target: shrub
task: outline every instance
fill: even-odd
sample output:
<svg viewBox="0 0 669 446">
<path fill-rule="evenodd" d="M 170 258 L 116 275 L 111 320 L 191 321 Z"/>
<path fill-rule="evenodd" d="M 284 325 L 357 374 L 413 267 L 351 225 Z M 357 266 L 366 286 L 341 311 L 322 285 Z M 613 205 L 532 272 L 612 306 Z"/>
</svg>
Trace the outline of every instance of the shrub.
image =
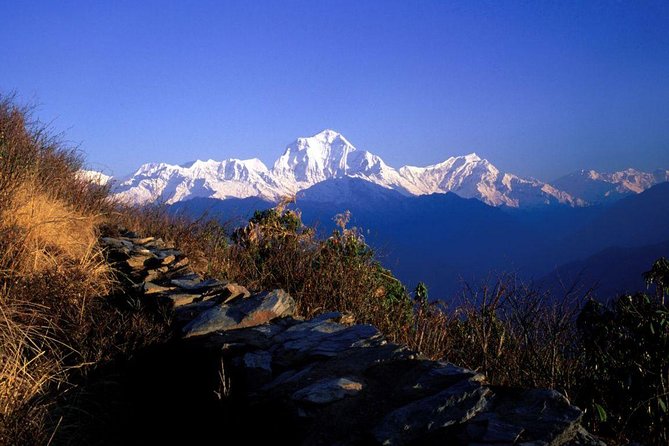
<svg viewBox="0 0 669 446">
<path fill-rule="evenodd" d="M 669 311 L 666 306 L 644 294 L 621 296 L 609 307 L 593 301 L 589 302 L 579 317 L 578 323 L 585 352 L 583 365 L 585 378 L 580 393 L 580 398 L 592 414 L 596 427 L 606 434 L 633 440 L 645 439 L 657 444 L 667 444 L 669 439 Z"/>
</svg>

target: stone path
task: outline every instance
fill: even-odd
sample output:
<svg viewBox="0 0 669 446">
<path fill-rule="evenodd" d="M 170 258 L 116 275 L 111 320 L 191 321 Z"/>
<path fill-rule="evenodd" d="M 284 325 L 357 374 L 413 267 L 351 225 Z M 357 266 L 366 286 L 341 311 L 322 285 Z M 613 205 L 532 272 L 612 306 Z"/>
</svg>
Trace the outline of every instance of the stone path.
<svg viewBox="0 0 669 446">
<path fill-rule="evenodd" d="M 175 334 L 183 343 L 221 357 L 220 388 L 213 389 L 222 400 L 232 390 L 244 393 L 248 412 L 260 430 L 278 425 L 271 420 L 281 414 L 281 426 L 291 432 L 291 437 L 301 444 L 373 444 L 394 445 L 417 444 L 523 445 L 603 445 L 580 426 L 582 412 L 556 391 L 501 388 L 487 385 L 483 375 L 445 362 L 430 361 L 404 347 L 387 342 L 374 326 L 350 323 L 338 313 L 327 313 L 309 320 L 301 320 L 294 315 L 295 301 L 281 289 L 253 294 L 241 285 L 203 278 L 192 271 L 183 253 L 159 239 L 143 238 L 127 232 L 124 237 L 101 239 L 110 259 L 128 277 L 138 298 L 171 312 Z"/>
</svg>

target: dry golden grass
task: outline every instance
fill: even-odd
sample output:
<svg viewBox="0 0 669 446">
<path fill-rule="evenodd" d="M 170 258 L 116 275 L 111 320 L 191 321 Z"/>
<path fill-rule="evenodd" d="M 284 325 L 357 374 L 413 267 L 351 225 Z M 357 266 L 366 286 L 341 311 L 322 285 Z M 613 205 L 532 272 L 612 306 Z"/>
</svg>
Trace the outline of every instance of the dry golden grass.
<svg viewBox="0 0 669 446">
<path fill-rule="evenodd" d="M 77 211 L 62 200 L 53 197 L 39 188 L 33 181 L 22 185 L 18 188 L 7 211 L 3 213 L 0 226 L 7 228 L 16 228 L 22 239 L 15 241 L 18 245 L 15 261 L 15 271 L 23 274 L 38 273 L 49 269 L 60 268 L 64 264 L 76 264 L 82 267 L 88 265 L 92 276 L 97 277 L 106 273 L 97 241 L 97 228 L 101 216 L 87 214 Z"/>
<path fill-rule="evenodd" d="M 48 319 L 44 317 L 44 309 L 37 306 L 13 301 L 5 295 L 0 295 L 0 306 L 0 414 L 7 415 L 17 407 L 26 404 L 42 393 L 48 383 L 58 380 L 62 375 L 61 365 L 48 355 L 57 342 L 53 337 L 54 333 Z"/>
<path fill-rule="evenodd" d="M 82 376 L 95 365 L 132 351 L 160 338 L 163 329 L 141 313 L 126 314 L 118 310 L 104 298 L 114 289 L 116 282 L 97 242 L 99 227 L 113 209 L 106 187 L 86 182 L 77 175 L 82 165 L 79 155 L 51 136 L 47 129 L 30 120 L 29 110 L 14 105 L 13 99 L 0 96 L 0 444 L 46 444 L 57 431 L 58 420 L 53 420 L 52 413 L 64 391 L 72 388 L 73 375 Z"/>
</svg>

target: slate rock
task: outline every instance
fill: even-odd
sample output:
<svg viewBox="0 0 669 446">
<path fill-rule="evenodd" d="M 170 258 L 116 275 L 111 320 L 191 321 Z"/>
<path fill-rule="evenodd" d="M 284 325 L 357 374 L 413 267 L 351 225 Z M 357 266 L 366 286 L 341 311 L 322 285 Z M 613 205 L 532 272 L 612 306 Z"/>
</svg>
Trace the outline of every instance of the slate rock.
<svg viewBox="0 0 669 446">
<path fill-rule="evenodd" d="M 212 296 L 207 298 L 217 297 L 221 299 L 223 303 L 228 303 L 240 298 L 245 299 L 251 296 L 251 294 L 248 289 L 243 286 L 239 285 L 235 283 L 227 283 L 221 291 L 218 296 Z"/>
<path fill-rule="evenodd" d="M 148 268 L 156 268 L 169 265 L 176 261 L 176 256 L 172 255 L 168 255 L 162 256 L 160 254 L 156 254 L 155 257 L 150 258 L 145 261 L 144 265 Z"/>
<path fill-rule="evenodd" d="M 469 380 L 482 383 L 486 380 L 484 375 L 471 370 L 456 366 L 450 363 L 444 362 L 424 361 L 425 370 L 409 388 L 404 389 L 406 394 L 418 397 L 423 397 L 434 393 L 462 381 Z"/>
<path fill-rule="evenodd" d="M 276 341 L 281 343 L 282 354 L 280 359 L 290 362 L 301 361 L 309 358 L 320 357 L 333 357 L 340 353 L 345 351 L 360 342 L 380 337 L 378 330 L 370 325 L 354 325 L 349 327 L 329 320 L 322 321 L 308 321 L 289 328 L 277 337 Z"/>
<path fill-rule="evenodd" d="M 142 291 L 146 294 L 155 294 L 168 292 L 174 289 L 173 287 L 166 287 L 158 285 L 148 281 L 145 281 L 142 286 Z"/>
<path fill-rule="evenodd" d="M 271 373 L 271 366 L 272 356 L 269 352 L 265 351 L 260 351 L 256 352 L 250 352 L 245 354 L 242 359 L 245 368 L 260 369 L 265 370 Z"/>
<path fill-rule="evenodd" d="M 354 395 L 360 392 L 364 386 L 360 379 L 349 377 L 342 377 L 340 378 L 330 378 L 319 381 L 307 387 L 300 389 L 292 395 L 292 400 L 308 402 L 315 404 L 328 404 L 342 399 L 348 396 Z"/>
<path fill-rule="evenodd" d="M 131 242 L 137 245 L 144 245 L 155 240 L 155 238 L 153 237 L 146 237 L 144 238 L 133 238 L 132 237 Z"/>
<path fill-rule="evenodd" d="M 171 304 L 173 308 L 181 307 L 185 305 L 191 304 L 197 301 L 203 297 L 199 294 L 189 293 L 169 293 L 162 296 L 165 299 Z"/>
<path fill-rule="evenodd" d="M 577 437 L 579 432 L 582 413 L 579 409 L 571 405 L 567 399 L 557 391 L 541 389 L 500 389 L 492 400 L 492 407 L 471 420 L 467 428 L 468 436 L 472 442 L 481 443 L 496 443 L 503 442 L 517 432 L 519 443 L 537 442 L 541 444 L 564 444 Z"/>
<path fill-rule="evenodd" d="M 266 350 L 272 346 L 272 338 L 285 329 L 281 325 L 274 323 L 271 323 L 242 329 L 212 333 L 210 335 L 203 337 L 202 342 L 210 349 L 218 351 L 222 349 L 223 346 L 233 344 L 240 344 L 245 346 L 247 350 L 251 349 L 258 350 Z M 201 302 L 201 304 L 207 304 L 210 302 Z"/>
<path fill-rule="evenodd" d="M 152 282 L 162 278 L 164 274 L 168 272 L 168 268 L 164 266 L 165 267 L 154 268 L 156 269 L 150 269 L 146 271 L 146 275 L 144 279 L 145 281 L 149 281 Z"/>
<path fill-rule="evenodd" d="M 133 243 L 129 241 L 110 237 L 102 237 L 101 240 L 102 244 L 111 248 L 120 249 L 133 249 Z"/>
<path fill-rule="evenodd" d="M 197 336 L 213 332 L 249 327 L 263 324 L 273 319 L 293 315 L 295 308 L 295 300 L 283 290 L 276 290 L 256 295 L 250 298 L 227 304 L 218 305 L 206 310 L 189 323 L 182 329 L 185 337 Z"/>
<path fill-rule="evenodd" d="M 399 445 L 409 443 L 425 435 L 442 428 L 466 422 L 484 409 L 487 404 L 487 396 L 491 393 L 489 389 L 467 379 L 434 395 L 412 402 L 389 413 L 373 431 L 374 436 L 382 445 Z"/>
<path fill-rule="evenodd" d="M 190 322 L 206 311 L 216 306 L 218 302 L 212 301 L 196 301 L 191 303 L 180 305 L 174 308 L 174 318 L 175 322 L 182 324 Z"/>
<path fill-rule="evenodd" d="M 134 255 L 129 258 L 126 262 L 128 267 L 134 270 L 143 270 L 145 267 L 145 263 L 148 259 L 152 258 L 152 254 L 150 255 Z"/>
<path fill-rule="evenodd" d="M 224 285 L 224 283 L 214 279 L 203 280 L 199 277 L 191 279 L 172 279 L 171 282 L 174 285 L 186 290 L 193 291 L 198 291 L 220 286 Z"/>
</svg>

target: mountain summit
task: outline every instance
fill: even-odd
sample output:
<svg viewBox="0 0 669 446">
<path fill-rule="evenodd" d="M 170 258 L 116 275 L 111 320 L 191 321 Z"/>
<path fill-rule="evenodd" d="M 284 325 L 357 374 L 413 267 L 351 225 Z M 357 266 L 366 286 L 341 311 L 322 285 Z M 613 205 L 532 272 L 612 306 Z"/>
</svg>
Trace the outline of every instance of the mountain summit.
<svg viewBox="0 0 669 446">
<path fill-rule="evenodd" d="M 396 169 L 388 165 L 378 156 L 363 150 L 359 150 L 341 134 L 328 128 L 312 136 L 299 138 L 287 146 L 270 170 L 259 159 L 241 160 L 237 159 L 198 161 L 178 166 L 163 163 L 143 165 L 133 174 L 120 182 L 114 190 L 119 198 L 135 203 L 158 201 L 172 203 L 196 197 L 225 198 L 245 198 L 254 196 L 274 201 L 324 181 L 346 177 L 359 178 L 406 195 L 420 195 L 453 192 L 465 198 L 476 198 L 490 205 L 517 207 L 560 203 L 573 206 L 584 205 L 583 201 L 550 185 L 535 179 L 526 179 L 502 172 L 489 162 L 474 153 L 449 158 L 441 163 L 424 167 L 406 166 Z"/>
<path fill-rule="evenodd" d="M 610 173 L 604 173 L 593 170 L 581 170 L 557 179 L 554 184 L 561 189 L 590 203 L 603 203 L 615 201 L 628 195 L 640 193 L 659 183 L 669 181 L 669 170 L 659 169 L 651 173 L 630 168 L 621 171 Z"/>
</svg>

